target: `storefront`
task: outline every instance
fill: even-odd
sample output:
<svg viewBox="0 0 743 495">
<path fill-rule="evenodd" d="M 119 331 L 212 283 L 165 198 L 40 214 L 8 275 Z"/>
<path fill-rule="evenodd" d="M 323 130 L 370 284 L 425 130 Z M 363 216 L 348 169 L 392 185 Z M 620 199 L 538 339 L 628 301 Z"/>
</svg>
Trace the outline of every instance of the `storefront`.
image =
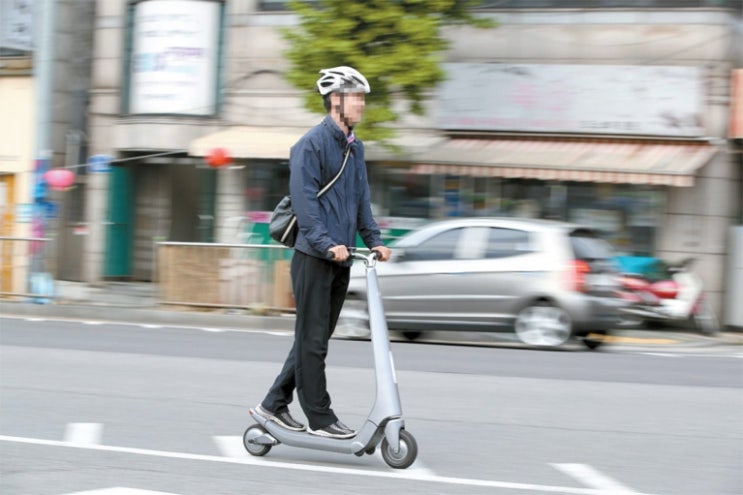
<svg viewBox="0 0 743 495">
<path fill-rule="evenodd" d="M 717 148 L 707 143 L 609 139 L 492 139 L 482 138 L 452 138 L 419 158 L 424 162 L 412 166 L 412 173 L 436 177 L 432 185 L 442 199 L 436 216 L 479 216 L 490 215 L 546 218 L 587 224 L 602 230 L 619 250 L 628 254 L 649 255 L 655 250 L 655 235 L 664 211 L 668 187 L 692 187 L 696 173 L 714 157 Z"/>
</svg>

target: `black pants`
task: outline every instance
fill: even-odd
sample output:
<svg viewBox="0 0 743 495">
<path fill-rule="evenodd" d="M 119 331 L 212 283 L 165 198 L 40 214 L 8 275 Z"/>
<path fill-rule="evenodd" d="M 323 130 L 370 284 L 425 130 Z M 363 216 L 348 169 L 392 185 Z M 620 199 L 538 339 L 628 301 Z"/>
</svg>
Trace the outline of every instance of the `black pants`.
<svg viewBox="0 0 743 495">
<path fill-rule="evenodd" d="M 327 355 L 329 341 L 338 319 L 348 289 L 350 268 L 295 251 L 291 265 L 291 275 L 296 306 L 296 317 L 294 342 L 282 369 L 262 403 L 263 407 L 271 411 L 278 412 L 285 410 L 291 401 L 295 387 L 299 401 L 311 429 L 323 428 L 339 420 L 331 408 L 331 400 L 327 390 L 325 371 L 325 359 Z"/>
</svg>

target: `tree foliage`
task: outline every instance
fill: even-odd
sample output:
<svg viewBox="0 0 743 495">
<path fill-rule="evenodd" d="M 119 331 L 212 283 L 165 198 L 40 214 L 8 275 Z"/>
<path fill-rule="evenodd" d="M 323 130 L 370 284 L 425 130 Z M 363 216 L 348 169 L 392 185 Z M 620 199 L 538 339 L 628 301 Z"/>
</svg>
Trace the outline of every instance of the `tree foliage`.
<svg viewBox="0 0 743 495">
<path fill-rule="evenodd" d="M 353 66 L 367 77 L 373 91 L 367 96 L 362 135 L 365 139 L 383 141 L 393 136 L 394 131 L 387 125 L 398 120 L 402 111 L 420 115 L 424 112 L 423 104 L 427 93 L 444 79 L 445 75 L 440 66 L 448 41 L 443 37 L 442 29 L 445 24 L 460 23 L 489 28 L 495 24 L 488 20 L 474 17 L 470 9 L 481 2 L 470 0 L 319 0 L 313 3 L 292 0 L 289 7 L 299 16 L 299 24 L 282 32 L 289 45 L 285 54 L 290 63 L 287 78 L 295 87 L 308 90 L 305 95 L 305 107 L 312 111 L 324 112 L 319 94 L 314 91 L 319 69 L 343 65 Z"/>
</svg>

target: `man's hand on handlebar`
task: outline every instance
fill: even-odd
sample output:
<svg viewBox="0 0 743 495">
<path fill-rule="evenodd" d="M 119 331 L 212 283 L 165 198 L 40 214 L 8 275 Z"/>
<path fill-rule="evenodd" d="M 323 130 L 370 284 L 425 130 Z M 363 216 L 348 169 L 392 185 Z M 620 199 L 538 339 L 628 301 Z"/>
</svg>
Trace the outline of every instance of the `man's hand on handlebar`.
<svg viewBox="0 0 743 495">
<path fill-rule="evenodd" d="M 329 256 L 333 261 L 340 262 L 346 261 L 350 256 L 350 253 L 345 245 L 338 245 L 330 248 L 329 252 L 330 254 Z"/>
<path fill-rule="evenodd" d="M 378 260 L 381 261 L 385 261 L 389 260 L 391 255 L 391 251 L 388 247 L 381 245 L 373 248 L 372 247 L 372 251 L 374 251 L 378 253 Z"/>
</svg>

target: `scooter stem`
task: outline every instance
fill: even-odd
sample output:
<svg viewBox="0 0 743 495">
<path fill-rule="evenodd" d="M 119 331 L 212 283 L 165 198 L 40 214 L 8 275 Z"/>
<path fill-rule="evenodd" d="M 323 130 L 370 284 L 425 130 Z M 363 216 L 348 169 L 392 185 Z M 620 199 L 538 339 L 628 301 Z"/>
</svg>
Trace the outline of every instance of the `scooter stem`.
<svg viewBox="0 0 743 495">
<path fill-rule="evenodd" d="M 376 382 L 376 395 L 374 405 L 368 419 L 378 425 L 383 421 L 393 418 L 401 417 L 402 413 L 398 387 L 390 345 L 388 331 L 376 271 L 374 260 L 365 261 L 367 284 L 367 301 L 372 343 L 373 347 Z"/>
</svg>

